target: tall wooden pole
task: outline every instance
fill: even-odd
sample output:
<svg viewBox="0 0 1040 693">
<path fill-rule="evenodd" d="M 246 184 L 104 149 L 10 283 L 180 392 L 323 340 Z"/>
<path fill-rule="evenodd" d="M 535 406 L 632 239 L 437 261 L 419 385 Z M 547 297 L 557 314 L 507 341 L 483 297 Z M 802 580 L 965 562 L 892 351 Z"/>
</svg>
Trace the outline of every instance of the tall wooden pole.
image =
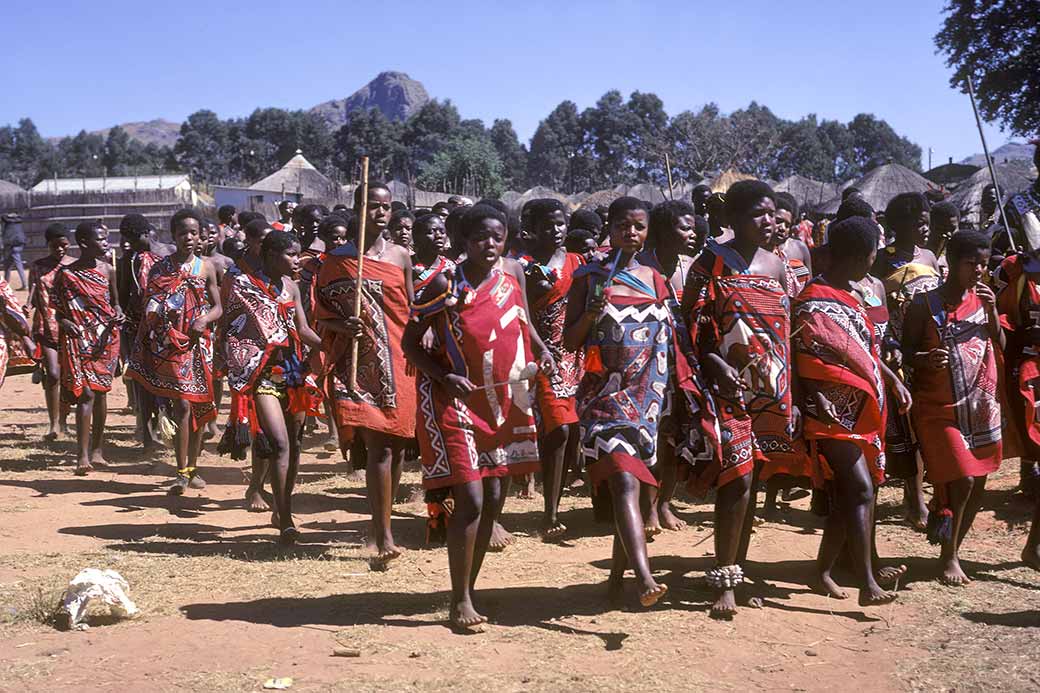
<svg viewBox="0 0 1040 693">
<path fill-rule="evenodd" d="M 357 274 L 354 313 L 354 318 L 361 318 L 363 284 L 362 282 L 364 258 L 366 246 L 366 234 L 368 203 L 367 198 L 369 178 L 369 157 L 363 156 L 361 162 L 362 170 L 361 175 L 360 194 L 361 206 L 359 211 L 357 261 Z M 360 337 L 356 335 L 353 340 L 350 372 L 348 385 L 350 392 L 356 392 Z"/>
<path fill-rule="evenodd" d="M 981 118 L 977 106 L 972 79 L 970 74 L 967 78 L 968 92 L 972 105 L 988 169 L 997 200 L 999 216 L 1008 235 L 1011 250 L 1017 253 L 1018 249 L 1004 212 L 1004 203 L 984 134 Z"/>
</svg>

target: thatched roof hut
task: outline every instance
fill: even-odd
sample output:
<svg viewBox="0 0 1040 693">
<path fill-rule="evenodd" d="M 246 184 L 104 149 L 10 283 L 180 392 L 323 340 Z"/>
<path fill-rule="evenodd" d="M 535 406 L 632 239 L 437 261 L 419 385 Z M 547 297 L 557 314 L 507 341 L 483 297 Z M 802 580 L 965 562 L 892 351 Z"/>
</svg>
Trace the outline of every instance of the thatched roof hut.
<svg viewBox="0 0 1040 693">
<path fill-rule="evenodd" d="M 507 190 L 501 194 L 499 198 L 507 207 L 512 208 L 516 207 L 515 202 L 523 195 L 519 191 Z"/>
<path fill-rule="evenodd" d="M 952 188 L 957 186 L 964 181 L 980 170 L 979 166 L 955 163 L 951 162 L 933 168 L 923 174 L 925 178 L 934 183 L 948 188 Z"/>
<path fill-rule="evenodd" d="M 525 204 L 532 199 L 551 198 L 559 200 L 570 209 L 570 202 L 566 196 L 562 194 L 543 186 L 535 186 L 525 192 L 513 202 L 512 207 L 519 210 Z"/>
<path fill-rule="evenodd" d="M 786 192 L 792 195 L 801 207 L 807 209 L 814 207 L 828 200 L 838 194 L 838 185 L 815 180 L 795 174 L 778 183 L 773 189 L 777 192 Z"/>
<path fill-rule="evenodd" d="M 668 194 L 667 187 L 663 189 L 659 186 L 647 183 L 641 183 L 630 187 L 627 192 L 627 195 L 642 200 L 650 202 L 652 204 L 658 204 L 670 198 Z"/>
<path fill-rule="evenodd" d="M 297 150 L 296 154 L 279 170 L 252 185 L 250 189 L 276 192 L 281 191 L 301 194 L 305 199 L 313 199 L 326 200 L 339 199 L 342 195 L 340 187 L 317 170 L 303 155 L 301 151 Z"/>
<path fill-rule="evenodd" d="M 876 210 L 883 210 L 891 199 L 900 193 L 911 192 L 925 192 L 934 186 L 921 175 L 899 164 L 889 163 L 873 169 L 852 184 L 862 192 L 864 198 Z M 837 195 L 817 207 L 815 211 L 822 214 L 835 214 L 842 201 L 841 194 Z"/>
<path fill-rule="evenodd" d="M 950 201 L 957 205 L 962 215 L 966 214 L 969 222 L 976 225 L 980 224 L 982 191 L 992 182 L 987 168 L 983 167 L 960 185 L 955 193 L 951 196 Z M 1012 195 L 1028 188 L 1038 174 L 1030 162 L 1022 160 L 1010 160 L 1005 163 L 994 164 L 994 168 L 1001 194 L 1005 200 Z"/>
<path fill-rule="evenodd" d="M 612 189 L 605 189 L 594 192 L 586 197 L 582 200 L 580 206 L 589 209 L 594 209 L 601 206 L 608 207 L 615 200 L 625 194 Z"/>
<path fill-rule="evenodd" d="M 752 175 L 743 173 L 731 168 L 724 171 L 710 181 L 709 185 L 712 192 L 725 192 L 732 184 L 742 180 L 749 180 L 757 178 Z"/>
</svg>

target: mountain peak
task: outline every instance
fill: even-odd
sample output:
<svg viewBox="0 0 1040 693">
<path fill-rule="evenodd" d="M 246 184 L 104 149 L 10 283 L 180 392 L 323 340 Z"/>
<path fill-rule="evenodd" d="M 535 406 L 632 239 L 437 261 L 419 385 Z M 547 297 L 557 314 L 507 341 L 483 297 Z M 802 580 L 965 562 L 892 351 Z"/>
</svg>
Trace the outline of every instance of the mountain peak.
<svg viewBox="0 0 1040 693">
<path fill-rule="evenodd" d="M 413 79 L 405 73 L 396 71 L 384 71 L 348 97 L 325 102 L 311 108 L 310 112 L 317 114 L 323 119 L 330 129 L 337 129 L 348 121 L 350 115 L 353 111 L 377 108 L 390 120 L 406 120 L 431 99 L 422 83 Z"/>
</svg>

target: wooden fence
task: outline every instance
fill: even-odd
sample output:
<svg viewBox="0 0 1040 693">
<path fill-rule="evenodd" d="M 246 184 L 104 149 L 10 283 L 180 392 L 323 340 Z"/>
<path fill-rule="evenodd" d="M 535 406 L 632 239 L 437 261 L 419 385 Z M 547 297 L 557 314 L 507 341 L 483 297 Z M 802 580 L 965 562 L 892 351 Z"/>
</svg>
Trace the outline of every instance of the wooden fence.
<svg viewBox="0 0 1040 693">
<path fill-rule="evenodd" d="M 99 220 L 110 229 L 110 241 L 114 248 L 118 241 L 118 228 L 120 221 L 126 214 L 140 213 L 155 225 L 161 238 L 169 240 L 168 226 L 174 211 L 192 205 L 192 194 L 169 189 L 119 192 L 18 193 L 10 195 L 0 195 L 0 213 L 17 212 L 21 217 L 27 240 L 23 255 L 29 262 L 47 254 L 44 231 L 51 223 L 62 223 L 70 232 L 82 221 Z M 215 218 L 215 210 L 201 210 Z"/>
</svg>

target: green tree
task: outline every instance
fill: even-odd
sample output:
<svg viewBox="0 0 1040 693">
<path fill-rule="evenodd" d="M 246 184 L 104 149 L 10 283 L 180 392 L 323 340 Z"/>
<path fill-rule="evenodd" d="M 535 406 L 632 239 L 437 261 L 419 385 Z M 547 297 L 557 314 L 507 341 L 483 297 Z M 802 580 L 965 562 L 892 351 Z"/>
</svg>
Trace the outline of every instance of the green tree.
<svg viewBox="0 0 1040 693">
<path fill-rule="evenodd" d="M 699 112 L 684 111 L 673 118 L 669 126 L 669 139 L 671 143 L 673 167 L 681 180 L 699 180 L 703 174 L 720 170 L 726 167 L 732 159 L 734 150 L 733 143 L 728 135 L 726 119 L 721 115 L 718 104 L 710 103 L 701 108 Z"/>
<path fill-rule="evenodd" d="M 60 171 L 56 148 L 40 136 L 33 121 L 28 118 L 22 118 L 16 127 L 8 125 L 0 128 L 0 178 L 15 183 L 24 188 L 30 188 L 42 179 Z"/>
<path fill-rule="evenodd" d="M 903 165 L 916 171 L 921 170 L 921 148 L 904 137 L 899 136 L 887 122 L 877 118 L 871 114 L 857 114 L 847 127 L 851 140 L 853 158 L 859 175 L 880 165 L 891 162 Z"/>
<path fill-rule="evenodd" d="M 503 191 L 502 163 L 489 137 L 471 135 L 452 138 L 441 150 L 436 153 L 431 161 L 423 164 L 418 177 L 418 183 L 425 187 L 451 193 L 470 195 L 477 197 L 496 196 Z"/>
<path fill-rule="evenodd" d="M 594 107 L 586 109 L 581 116 L 581 121 L 588 144 L 595 159 L 595 176 L 592 184 L 599 188 L 632 182 L 635 174 L 631 138 L 639 125 L 638 119 L 628 107 L 618 90 L 611 90 L 602 96 Z"/>
<path fill-rule="evenodd" d="M 782 125 L 775 158 L 768 176 L 776 180 L 781 180 L 795 173 L 803 176 L 823 181 L 831 181 L 834 177 L 834 160 L 820 136 L 820 128 L 815 114 L 811 114 L 795 122 L 787 122 Z"/>
<path fill-rule="evenodd" d="M 82 177 L 101 177 L 105 172 L 105 139 L 99 134 L 88 133 L 82 130 L 73 137 L 62 138 L 57 145 L 57 150 L 62 174 L 67 176 Z"/>
<path fill-rule="evenodd" d="M 735 145 L 729 164 L 742 172 L 754 175 L 760 178 L 767 178 L 774 167 L 784 122 L 772 113 L 769 108 L 752 101 L 747 108 L 733 112 L 727 119 L 729 136 Z"/>
<path fill-rule="evenodd" d="M 410 118 L 405 122 L 401 137 L 403 148 L 403 163 L 408 172 L 407 179 L 417 171 L 422 170 L 423 165 L 432 162 L 436 154 L 442 150 L 460 127 L 461 119 L 457 109 L 450 100 L 440 101 L 435 99 L 427 102 Z"/>
<path fill-rule="evenodd" d="M 661 99 L 655 94 L 636 91 L 630 95 L 627 107 L 630 113 L 632 129 L 628 138 L 628 148 L 635 182 L 650 182 L 662 186 L 667 186 L 667 173 L 665 169 L 665 153 L 671 155 L 672 144 L 669 138 L 669 119 Z"/>
<path fill-rule="evenodd" d="M 945 9 L 946 16 L 942 28 L 934 38 L 936 46 L 946 55 L 948 66 L 954 69 L 950 85 L 966 92 L 968 76 L 973 80 L 981 113 L 988 120 L 1001 122 L 1015 134 L 1024 135 L 1040 133 L 1040 8 L 1036 0 L 948 0 Z"/>
<path fill-rule="evenodd" d="M 401 124 L 390 120 L 376 107 L 367 110 L 353 113 L 349 122 L 340 127 L 334 137 L 334 163 L 346 179 L 354 179 L 358 177 L 357 167 L 362 156 L 369 156 L 370 175 L 386 179 L 396 177 L 402 170 L 403 149 L 401 142 Z"/>
<path fill-rule="evenodd" d="M 540 123 L 531 140 L 528 159 L 527 182 L 532 185 L 543 185 L 559 190 L 576 191 L 577 186 L 584 184 L 583 178 L 590 178 L 594 164 L 585 142 L 585 132 L 575 103 L 569 100 L 562 102 Z"/>
<path fill-rule="evenodd" d="M 229 131 L 229 124 L 219 119 L 213 111 L 201 110 L 190 115 L 181 127 L 180 136 L 174 148 L 176 163 L 180 170 L 189 173 L 194 181 L 204 181 L 211 184 L 223 184 L 229 182 L 230 176 L 229 162 L 231 158 Z"/>
<path fill-rule="evenodd" d="M 504 184 L 510 189 L 517 190 L 522 190 L 526 188 L 528 151 L 521 144 L 510 120 L 506 119 L 496 119 L 489 131 L 491 141 L 499 158 L 502 163 Z"/>
</svg>

